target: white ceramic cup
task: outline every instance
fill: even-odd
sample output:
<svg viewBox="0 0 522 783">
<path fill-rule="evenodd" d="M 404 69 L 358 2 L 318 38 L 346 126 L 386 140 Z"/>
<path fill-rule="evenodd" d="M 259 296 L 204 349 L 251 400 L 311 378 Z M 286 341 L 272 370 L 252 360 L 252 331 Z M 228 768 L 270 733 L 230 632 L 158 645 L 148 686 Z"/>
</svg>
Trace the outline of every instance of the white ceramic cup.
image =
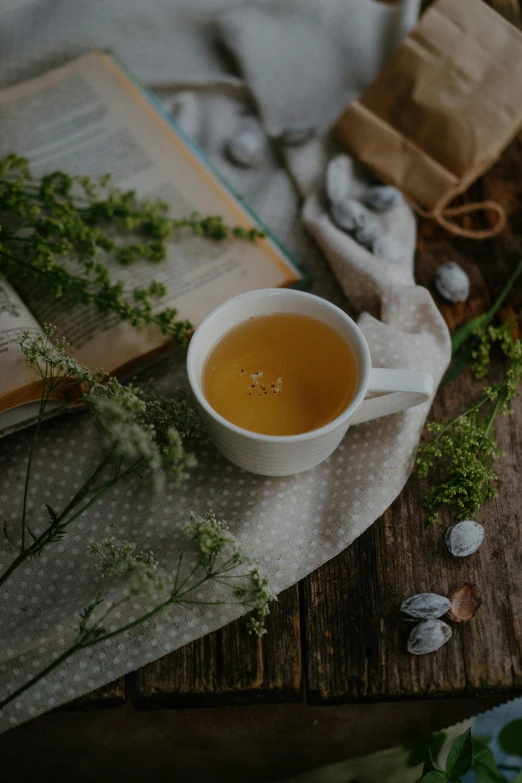
<svg viewBox="0 0 522 783">
<path fill-rule="evenodd" d="M 290 289 L 262 289 L 237 296 L 225 302 L 212 311 L 196 329 L 190 343 L 187 359 L 188 378 L 197 405 L 211 439 L 222 454 L 235 465 L 257 474 L 271 476 L 292 475 L 314 467 L 327 458 L 337 447 L 351 425 L 399 412 L 429 400 L 433 389 L 433 379 L 429 373 L 392 369 L 372 368 L 369 348 L 363 335 L 356 323 L 338 307 L 317 296 Z M 202 388 L 203 375 L 207 359 L 218 342 L 233 328 L 252 317 L 274 313 L 296 313 L 313 317 L 335 329 L 351 347 L 356 357 L 358 380 L 357 390 L 351 402 L 339 416 L 324 426 L 301 434 L 285 436 L 271 436 L 246 430 L 228 421 L 213 409 L 204 396 Z M 383 393 L 368 400 L 364 399 L 368 392 Z"/>
</svg>

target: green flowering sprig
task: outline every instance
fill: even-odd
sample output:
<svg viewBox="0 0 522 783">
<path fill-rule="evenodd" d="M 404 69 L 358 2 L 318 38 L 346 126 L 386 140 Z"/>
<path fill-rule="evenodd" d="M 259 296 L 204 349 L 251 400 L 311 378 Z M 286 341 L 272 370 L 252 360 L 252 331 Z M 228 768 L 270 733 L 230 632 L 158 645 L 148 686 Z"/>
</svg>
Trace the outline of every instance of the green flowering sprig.
<svg viewBox="0 0 522 783">
<path fill-rule="evenodd" d="M 496 343 L 509 363 L 504 380 L 498 384 L 486 387 L 479 402 L 452 420 L 445 422 L 429 423 L 426 427 L 432 438 L 419 446 L 417 461 L 420 477 L 426 477 L 437 463 L 442 467 L 445 477 L 443 481 L 430 487 L 425 502 L 426 508 L 435 509 L 441 506 L 456 507 L 459 519 L 472 518 L 485 501 L 496 495 L 496 475 L 493 464 L 503 454 L 494 437 L 492 428 L 497 416 L 510 413 L 512 399 L 517 395 L 519 386 L 522 381 L 522 341 L 514 337 L 514 324 L 509 321 L 499 327 L 487 326 L 480 331 L 475 331 L 478 341 L 477 346 L 473 351 L 473 369 L 477 377 L 483 377 L 489 366 L 491 350 Z M 439 520 L 436 512 L 429 519 L 429 524 L 434 524 Z"/>
<path fill-rule="evenodd" d="M 135 474 L 151 480 L 157 490 L 162 488 L 168 474 L 179 483 L 196 462 L 195 455 L 185 446 L 206 439 L 202 423 L 189 396 L 184 391 L 169 399 L 157 396 L 150 385 L 143 388 L 133 384 L 123 385 L 115 378 L 105 378 L 101 370 L 91 371 L 66 354 L 67 344 L 63 339 L 53 342 L 54 330 L 46 326 L 43 333 L 24 332 L 21 338 L 21 352 L 26 362 L 37 371 L 43 381 L 38 420 L 33 432 L 26 469 L 19 541 L 15 541 L 5 522 L 4 529 L 6 537 L 18 550 L 18 555 L 0 576 L 0 587 L 29 558 L 40 553 L 45 546 L 63 538 L 68 527 L 115 485 Z M 33 462 L 41 426 L 48 415 L 48 402 L 57 394 L 72 394 L 72 400 L 51 411 L 53 415 L 73 405 L 83 405 L 93 416 L 99 430 L 103 451 L 99 462 L 67 505 L 61 511 L 47 504 L 48 525 L 38 534 L 31 529 L 28 518 L 28 501 Z"/>
<path fill-rule="evenodd" d="M 160 200 L 139 200 L 134 191 L 123 191 L 111 185 L 110 174 L 96 179 L 83 176 L 72 176 L 58 170 L 37 179 L 32 177 L 28 160 L 12 154 L 0 159 L 0 211 L 2 218 L 0 233 L 0 274 L 22 290 L 32 286 L 52 297 L 81 305 L 93 304 L 104 313 L 110 312 L 135 326 L 154 324 L 167 336 L 177 342 L 185 342 L 193 327 L 188 321 L 178 321 L 176 309 L 166 308 L 156 313 L 159 298 L 166 296 L 167 288 L 154 279 L 144 288 L 137 287 L 127 290 L 123 281 L 112 279 L 107 264 L 110 257 L 126 267 L 141 259 L 156 264 L 166 259 L 168 243 L 187 231 L 217 242 L 232 237 L 253 241 L 265 235 L 255 228 L 229 227 L 220 216 L 201 217 L 198 212 L 179 220 L 169 217 L 167 204 Z"/>
<path fill-rule="evenodd" d="M 472 350 L 471 356 L 473 360 L 471 364 L 471 369 L 475 377 L 478 379 L 485 377 L 489 369 L 492 350 L 495 344 L 499 344 L 502 352 L 507 359 L 516 363 L 520 340 L 515 340 L 513 336 L 516 328 L 516 318 L 514 317 L 507 320 L 499 326 L 490 325 L 483 329 L 474 331 L 477 344 Z"/>
<path fill-rule="evenodd" d="M 170 574 L 160 568 L 152 553 L 136 551 L 136 546 L 127 542 L 118 545 L 112 538 L 90 545 L 89 552 L 97 557 L 102 579 L 94 600 L 80 613 L 75 636 L 67 648 L 43 669 L 0 701 L 0 710 L 16 699 L 76 653 L 133 630 L 160 613 L 164 613 L 174 606 L 215 605 L 240 605 L 245 611 L 254 610 L 257 614 L 249 619 L 249 630 L 259 636 L 265 633 L 264 621 L 269 612 L 269 603 L 275 598 L 266 580 L 248 556 L 244 554 L 235 538 L 228 530 L 225 522 L 216 518 L 212 511 L 202 516 L 195 516 L 183 527 L 187 537 L 187 546 L 181 551 L 175 570 Z M 155 603 L 130 621 L 114 626 L 116 618 L 121 617 L 121 608 L 132 600 L 134 605 L 137 598 Z M 203 600 L 202 589 L 212 584 L 219 585 L 224 598 Z M 115 588 L 119 588 L 120 598 L 114 599 Z"/>
</svg>

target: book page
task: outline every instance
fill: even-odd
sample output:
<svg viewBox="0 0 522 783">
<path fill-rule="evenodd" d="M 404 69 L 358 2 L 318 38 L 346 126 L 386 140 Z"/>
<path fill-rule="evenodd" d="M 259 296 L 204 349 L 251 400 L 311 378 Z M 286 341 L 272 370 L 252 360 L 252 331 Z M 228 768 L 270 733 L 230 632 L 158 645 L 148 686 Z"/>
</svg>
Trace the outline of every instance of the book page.
<svg viewBox="0 0 522 783">
<path fill-rule="evenodd" d="M 0 411 L 6 408 L 7 400 L 12 400 L 18 393 L 22 399 L 23 389 L 35 387 L 34 399 L 39 399 L 40 376 L 35 370 L 28 366 L 22 356 L 19 342 L 23 332 L 28 331 L 35 333 L 43 332 L 38 323 L 17 294 L 7 282 L 0 278 Z"/>
<path fill-rule="evenodd" d="M 248 228 L 256 225 L 248 213 L 172 128 L 141 90 L 122 71 L 109 55 L 96 51 L 32 81 L 0 92 L 0 155 L 16 152 L 29 158 L 35 175 L 58 169 L 93 176 L 110 172 L 116 185 L 123 189 L 134 189 L 140 197 L 160 197 L 169 203 L 173 217 L 186 217 L 196 210 L 203 215 L 221 215 L 227 223 Z M 111 272 L 114 277 L 125 281 L 127 289 L 148 284 L 152 277 L 166 284 L 169 294 L 158 301 L 157 310 L 175 306 L 181 319 L 188 319 L 195 325 L 222 301 L 247 290 L 291 284 L 302 276 L 270 238 L 253 243 L 236 239 L 214 242 L 186 234 L 169 245 L 167 261 L 159 264 L 142 262 L 128 268 L 112 263 Z M 76 358 L 90 366 L 112 371 L 163 345 L 167 341 L 156 327 L 139 329 L 120 323 L 115 315 L 104 316 L 94 307 L 71 307 L 67 302 L 42 299 L 40 291 L 27 289 L 21 293 L 40 323 L 50 323 L 70 342 Z"/>
</svg>

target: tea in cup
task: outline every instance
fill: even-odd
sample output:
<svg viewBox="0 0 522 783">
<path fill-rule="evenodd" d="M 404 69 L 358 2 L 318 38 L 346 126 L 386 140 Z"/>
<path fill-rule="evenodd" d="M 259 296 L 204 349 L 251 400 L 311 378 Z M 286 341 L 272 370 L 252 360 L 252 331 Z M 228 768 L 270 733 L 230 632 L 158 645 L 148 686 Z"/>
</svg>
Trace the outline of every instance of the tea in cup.
<svg viewBox="0 0 522 783">
<path fill-rule="evenodd" d="M 263 289 L 234 297 L 216 308 L 197 328 L 190 343 L 187 359 L 189 381 L 199 410 L 215 445 L 231 462 L 254 473 L 272 476 L 290 475 L 312 468 L 328 457 L 341 441 L 350 425 L 400 411 L 429 400 L 434 382 L 428 373 L 389 369 L 371 369 L 370 353 L 364 337 L 354 321 L 339 308 L 320 297 L 289 289 Z M 392 392 L 369 400 L 363 400 L 369 391 Z"/>
</svg>

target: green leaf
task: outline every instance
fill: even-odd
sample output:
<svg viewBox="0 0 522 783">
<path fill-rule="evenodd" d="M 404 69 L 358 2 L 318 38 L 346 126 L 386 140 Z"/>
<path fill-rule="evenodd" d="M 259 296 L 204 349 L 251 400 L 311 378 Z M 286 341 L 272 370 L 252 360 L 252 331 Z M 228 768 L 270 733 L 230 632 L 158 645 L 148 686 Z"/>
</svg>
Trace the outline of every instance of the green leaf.
<svg viewBox="0 0 522 783">
<path fill-rule="evenodd" d="M 447 780 L 445 773 L 441 771 L 437 770 L 433 770 L 422 776 L 420 783 L 445 783 Z"/>
<path fill-rule="evenodd" d="M 471 730 L 469 727 L 465 733 L 458 736 L 454 741 L 448 756 L 445 769 L 446 776 L 450 781 L 464 774 L 470 769 L 473 756 L 473 752 L 471 736 Z"/>
<path fill-rule="evenodd" d="M 49 519 L 51 526 L 55 526 L 57 523 L 58 518 L 58 514 L 56 510 L 52 508 L 49 504 L 45 504 L 48 512 Z"/>
<path fill-rule="evenodd" d="M 476 777 L 477 783 L 508 783 L 503 775 L 498 770 L 492 770 L 489 766 L 481 764 L 480 762 L 474 763 L 473 764 L 473 769 Z"/>
<path fill-rule="evenodd" d="M 489 746 L 493 738 L 493 735 L 487 734 L 481 735 L 473 735 L 472 740 L 473 748 L 478 743 L 484 745 Z"/>
<path fill-rule="evenodd" d="M 522 718 L 507 723 L 502 729 L 499 734 L 497 740 L 500 747 L 505 753 L 511 755 L 522 756 Z"/>
<path fill-rule="evenodd" d="M 472 737 L 473 757 L 472 765 L 477 779 L 477 783 L 506 783 L 506 779 L 499 771 L 492 752 L 488 746 L 476 739 Z"/>
<path fill-rule="evenodd" d="M 518 776 L 517 776 L 513 782 L 514 783 L 522 783 L 522 769 L 521 771 Z"/>
</svg>

